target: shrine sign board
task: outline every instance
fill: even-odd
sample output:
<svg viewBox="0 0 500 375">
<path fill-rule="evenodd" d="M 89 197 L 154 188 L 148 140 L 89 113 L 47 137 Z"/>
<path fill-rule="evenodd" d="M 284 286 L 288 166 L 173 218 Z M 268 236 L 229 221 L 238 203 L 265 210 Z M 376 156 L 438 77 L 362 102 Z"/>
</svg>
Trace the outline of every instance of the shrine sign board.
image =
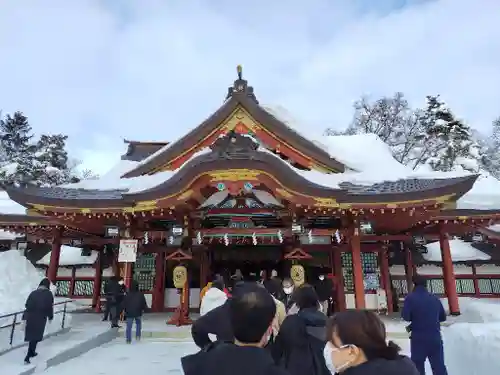
<svg viewBox="0 0 500 375">
<path fill-rule="evenodd" d="M 130 263 L 134 263 L 136 262 L 137 254 L 138 240 L 120 240 L 119 248 L 118 261 L 119 262 Z"/>
</svg>

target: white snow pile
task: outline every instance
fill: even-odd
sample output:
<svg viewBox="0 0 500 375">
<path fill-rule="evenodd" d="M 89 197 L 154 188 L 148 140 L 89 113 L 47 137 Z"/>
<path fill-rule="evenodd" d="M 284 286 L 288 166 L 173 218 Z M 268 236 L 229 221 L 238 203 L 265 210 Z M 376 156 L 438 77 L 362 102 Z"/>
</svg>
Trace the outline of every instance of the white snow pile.
<svg viewBox="0 0 500 375">
<path fill-rule="evenodd" d="M 33 290 L 37 288 L 44 275 L 42 271 L 38 270 L 17 250 L 9 250 L 11 251 L 0 252 L 0 316 L 25 310 L 24 309 L 26 300 L 28 296 Z M 11 328 L 10 324 L 16 319 L 17 325 L 15 331 L 13 345 L 21 343 L 24 339 L 24 333 L 21 326 L 22 312 L 12 316 L 0 318 L 0 352 L 5 349 L 9 348 L 9 343 Z M 46 326 L 45 335 L 58 332 L 61 328 L 63 313 L 55 313 L 64 309 L 62 304 L 54 307 L 54 320 Z M 71 315 L 67 314 L 65 320 L 65 327 L 71 327 Z M 55 286 L 51 286 L 52 293 L 55 293 Z M 75 306 L 67 306 L 70 312 Z M 55 302 L 59 302 L 65 299 L 57 298 Z"/>
<path fill-rule="evenodd" d="M 500 359 L 497 357 L 500 350 L 500 302 L 497 300 L 482 300 L 470 298 L 460 298 L 460 308 L 462 315 L 456 319 L 454 323 L 448 327 L 443 328 L 443 334 L 445 353 L 445 358 L 449 374 L 458 375 L 471 375 L 480 374 L 491 375 L 500 373 Z"/>
<path fill-rule="evenodd" d="M 83 256 L 81 248 L 66 245 L 62 245 L 60 255 L 59 262 L 59 266 L 87 265 L 93 265 L 97 259 L 98 255 L 98 251 L 92 251 L 89 256 Z M 48 252 L 44 257 L 37 262 L 37 264 L 48 266 L 50 263 L 51 256 L 51 252 Z"/>
<path fill-rule="evenodd" d="M 450 249 L 452 260 L 453 262 L 457 262 L 475 260 L 490 260 L 491 258 L 489 255 L 482 252 L 472 246 L 471 244 L 458 239 L 449 240 Z M 441 262 L 442 260 L 440 245 L 439 241 L 426 244 L 427 253 L 422 255 L 425 260 L 431 262 Z"/>
</svg>

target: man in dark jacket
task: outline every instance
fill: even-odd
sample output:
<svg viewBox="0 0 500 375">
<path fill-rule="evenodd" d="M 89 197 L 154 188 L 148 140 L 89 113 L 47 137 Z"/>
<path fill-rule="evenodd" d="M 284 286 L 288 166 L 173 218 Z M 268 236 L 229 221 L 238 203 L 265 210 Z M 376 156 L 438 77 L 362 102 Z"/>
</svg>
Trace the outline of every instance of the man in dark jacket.
<svg viewBox="0 0 500 375">
<path fill-rule="evenodd" d="M 118 322 L 120 314 L 122 310 L 122 304 L 124 296 L 124 289 L 123 280 L 117 277 L 114 277 L 109 280 L 109 286 L 108 286 L 110 310 L 111 324 L 111 328 L 119 328 Z"/>
<path fill-rule="evenodd" d="M 105 307 L 103 318 L 102 321 L 107 321 L 110 316 L 112 301 L 111 287 L 113 283 L 117 283 L 118 282 L 116 277 L 112 276 L 110 279 L 105 282 L 104 290 L 105 300 L 106 298 Z"/>
<path fill-rule="evenodd" d="M 411 336 L 410 340 L 411 348 L 411 358 L 415 364 L 421 375 L 425 375 L 425 361 L 428 357 L 434 375 L 447 375 L 447 370 L 444 361 L 444 354 L 443 343 L 440 330 L 440 323 L 446 321 L 446 315 L 443 306 L 438 298 L 434 295 L 428 292 L 426 285 L 426 279 L 418 275 L 414 275 L 413 282 L 416 288 L 405 299 L 402 314 L 402 318 L 410 323 L 409 329 Z"/>
<path fill-rule="evenodd" d="M 26 323 L 25 330 L 25 342 L 28 342 L 28 350 L 24 362 L 29 365 L 31 358 L 37 356 L 36 348 L 38 343 L 43 340 L 44 333 L 47 320 L 52 321 L 53 319 L 53 310 L 54 298 L 52 293 L 50 290 L 50 281 L 45 277 L 40 283 L 38 289 L 31 292 L 26 301 L 25 306 L 25 310 L 23 314 L 23 319 Z"/>
<path fill-rule="evenodd" d="M 131 344 L 132 327 L 134 320 L 136 325 L 136 340 L 140 340 L 141 336 L 142 315 L 148 308 L 146 300 L 144 295 L 139 289 L 138 283 L 134 280 L 133 280 L 129 291 L 125 297 L 123 305 L 126 316 L 126 342 Z"/>
<path fill-rule="evenodd" d="M 326 315 L 328 315 L 329 305 L 330 301 L 332 298 L 333 284 L 330 279 L 326 278 L 324 274 L 320 274 L 318 278 L 315 288 L 317 294 L 322 308 L 322 312 Z"/>
<path fill-rule="evenodd" d="M 256 285 L 247 284 L 239 288 L 229 301 L 227 310 L 231 328 L 234 335 L 234 342 L 217 342 L 210 345 L 198 353 L 181 358 L 184 375 L 210 375 L 214 374 L 221 375 L 253 375 L 257 374 L 268 375 L 288 375 L 286 371 L 276 366 L 269 352 L 264 348 L 272 332 L 272 324 L 276 311 L 276 306 L 273 298 L 265 289 Z"/>
<path fill-rule="evenodd" d="M 233 331 L 229 319 L 229 304 L 230 298 L 224 304 L 215 308 L 199 318 L 193 323 L 191 330 L 192 336 L 195 343 L 199 348 L 204 348 L 213 342 L 209 337 L 209 333 L 217 336 L 217 341 L 227 341 L 232 342 L 234 338 Z M 232 295 L 238 294 L 240 289 L 244 287 L 247 284 L 241 281 L 233 285 Z"/>
</svg>

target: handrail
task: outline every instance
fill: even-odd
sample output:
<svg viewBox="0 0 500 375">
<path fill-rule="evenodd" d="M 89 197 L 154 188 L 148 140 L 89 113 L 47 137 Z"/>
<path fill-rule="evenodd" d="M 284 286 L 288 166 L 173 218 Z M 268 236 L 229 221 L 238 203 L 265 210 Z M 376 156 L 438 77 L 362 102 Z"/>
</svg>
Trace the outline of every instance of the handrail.
<svg viewBox="0 0 500 375">
<path fill-rule="evenodd" d="M 23 320 L 18 318 L 18 314 L 24 314 L 25 310 L 14 312 L 8 314 L 0 315 L 0 321 L 6 318 L 13 317 L 11 324 L 0 325 L 0 330 L 11 327 L 11 331 L 9 337 L 9 346 L 13 344 L 15 330 L 16 326 L 21 325 Z M 65 328 L 66 317 L 67 313 L 67 304 L 75 301 L 72 300 L 66 300 L 64 301 L 56 302 L 52 305 L 55 306 L 63 305 L 63 310 L 54 311 L 54 315 L 62 313 L 63 315 L 61 323 L 61 329 Z"/>
</svg>

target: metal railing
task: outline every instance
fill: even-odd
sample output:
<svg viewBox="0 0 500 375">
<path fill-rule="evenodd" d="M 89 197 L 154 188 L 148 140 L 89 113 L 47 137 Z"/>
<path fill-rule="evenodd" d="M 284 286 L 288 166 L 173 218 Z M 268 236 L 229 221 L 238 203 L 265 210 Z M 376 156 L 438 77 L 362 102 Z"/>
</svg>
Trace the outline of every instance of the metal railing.
<svg viewBox="0 0 500 375">
<path fill-rule="evenodd" d="M 12 318 L 12 321 L 9 323 L 0 325 L 0 332 L 6 329 L 10 329 L 9 338 L 9 345 L 12 346 L 14 341 L 16 327 L 22 326 L 23 322 L 22 316 L 26 310 L 21 310 L 23 311 L 19 311 L 3 315 L 0 315 L 0 324 L 7 319 Z M 61 325 L 61 329 L 65 329 L 66 317 L 68 312 L 67 309 L 67 304 L 73 302 L 73 300 L 68 300 L 64 301 L 53 303 L 54 309 L 54 317 L 58 314 L 62 314 Z M 63 305 L 62 309 L 57 309 L 54 307 Z"/>
</svg>

